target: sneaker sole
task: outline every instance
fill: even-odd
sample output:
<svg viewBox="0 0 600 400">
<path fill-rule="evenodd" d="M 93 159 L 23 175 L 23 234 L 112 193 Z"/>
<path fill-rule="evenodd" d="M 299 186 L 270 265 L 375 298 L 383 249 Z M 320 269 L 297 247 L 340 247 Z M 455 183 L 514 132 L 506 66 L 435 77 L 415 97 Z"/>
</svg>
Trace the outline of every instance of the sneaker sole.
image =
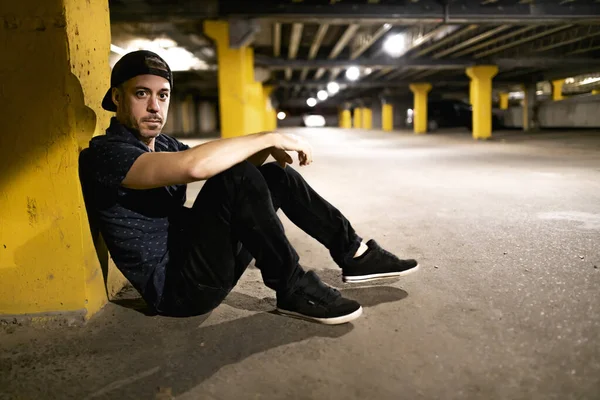
<svg viewBox="0 0 600 400">
<path fill-rule="evenodd" d="M 378 280 L 387 279 L 404 276 L 419 270 L 419 263 L 416 266 L 408 270 L 397 272 L 384 273 L 364 275 L 358 276 L 342 276 L 343 282 L 350 283 L 357 283 L 373 281 Z"/>
<path fill-rule="evenodd" d="M 360 308 L 353 312 L 349 314 L 337 317 L 329 318 L 321 318 L 313 317 L 295 312 L 277 308 L 277 312 L 283 315 L 290 316 L 295 318 L 302 319 L 328 325 L 335 325 L 347 323 L 361 317 L 363 310 L 361 306 Z"/>
</svg>

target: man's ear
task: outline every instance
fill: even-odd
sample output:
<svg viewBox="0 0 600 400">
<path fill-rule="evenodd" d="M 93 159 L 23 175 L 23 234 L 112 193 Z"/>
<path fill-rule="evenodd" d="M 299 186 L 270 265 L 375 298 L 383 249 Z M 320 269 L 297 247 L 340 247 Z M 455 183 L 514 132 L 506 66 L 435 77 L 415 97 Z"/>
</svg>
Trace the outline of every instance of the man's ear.
<svg viewBox="0 0 600 400">
<path fill-rule="evenodd" d="M 112 92 L 111 94 L 113 103 L 117 106 L 119 105 L 120 97 L 121 97 L 121 93 L 119 89 L 114 87 L 112 88 Z"/>
</svg>

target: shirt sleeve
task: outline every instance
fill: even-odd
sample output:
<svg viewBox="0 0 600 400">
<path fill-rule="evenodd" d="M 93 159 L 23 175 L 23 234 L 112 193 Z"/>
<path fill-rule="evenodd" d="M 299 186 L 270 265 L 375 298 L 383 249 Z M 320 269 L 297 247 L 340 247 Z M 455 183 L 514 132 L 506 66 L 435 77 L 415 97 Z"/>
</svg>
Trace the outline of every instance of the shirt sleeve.
<svg viewBox="0 0 600 400">
<path fill-rule="evenodd" d="M 190 148 L 191 147 L 186 144 L 185 144 L 174 138 L 171 138 L 175 141 L 178 151 L 181 151 L 186 150 Z"/>
<path fill-rule="evenodd" d="M 108 142 L 97 146 L 92 147 L 92 161 L 93 175 L 98 182 L 105 186 L 112 187 L 116 187 L 120 186 L 131 167 L 138 157 L 146 152 L 141 148 L 128 143 L 114 142 Z"/>
</svg>

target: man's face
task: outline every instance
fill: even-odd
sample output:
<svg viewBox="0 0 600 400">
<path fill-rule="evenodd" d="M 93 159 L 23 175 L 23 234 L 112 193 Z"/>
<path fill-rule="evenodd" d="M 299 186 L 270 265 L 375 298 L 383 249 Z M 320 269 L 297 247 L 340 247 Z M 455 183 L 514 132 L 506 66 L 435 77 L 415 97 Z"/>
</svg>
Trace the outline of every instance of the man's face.
<svg viewBox="0 0 600 400">
<path fill-rule="evenodd" d="M 170 98 L 170 85 L 167 79 L 154 75 L 149 74 L 137 76 L 125 82 L 120 89 L 113 89 L 112 95 L 113 101 L 117 106 L 117 119 L 123 124 L 128 127 L 139 131 L 141 138 L 151 139 L 159 135 L 166 122 Z"/>
</svg>

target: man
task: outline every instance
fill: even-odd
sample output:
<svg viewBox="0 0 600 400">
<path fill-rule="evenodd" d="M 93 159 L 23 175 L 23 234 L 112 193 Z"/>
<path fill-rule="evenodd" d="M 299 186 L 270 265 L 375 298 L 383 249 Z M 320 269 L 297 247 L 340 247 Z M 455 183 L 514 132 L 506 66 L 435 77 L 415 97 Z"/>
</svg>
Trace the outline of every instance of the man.
<svg viewBox="0 0 600 400">
<path fill-rule="evenodd" d="M 136 51 L 123 56 L 112 70 L 111 85 L 102 103 L 104 109 L 117 113 L 104 135 L 93 138 L 87 151 L 89 178 L 86 186 L 91 188 L 87 198 L 114 262 L 152 308 L 164 315 L 183 316 L 207 313 L 218 306 L 236 284 L 251 260 L 255 259 L 265 284 L 276 292 L 278 312 L 328 324 L 344 323 L 360 317 L 362 306 L 323 283 L 313 271 L 305 272 L 299 264 L 299 257 L 289 242 L 276 212 L 280 208 L 298 226 L 328 248 L 332 257 L 342 269 L 345 282 L 358 282 L 401 275 L 418 269 L 415 260 L 400 260 L 371 241 L 364 243 L 341 213 L 315 192 L 295 170 L 285 164 L 292 164 L 292 157 L 286 152 L 296 152 L 301 166 L 312 164 L 312 149 L 302 137 L 275 133 L 258 133 L 237 138 L 216 140 L 192 148 L 161 132 L 166 120 L 173 83 L 171 70 L 163 59 L 150 51 Z M 184 207 L 187 183 L 207 180 L 191 209 Z M 277 163 L 262 164 L 270 154 Z"/>
</svg>

